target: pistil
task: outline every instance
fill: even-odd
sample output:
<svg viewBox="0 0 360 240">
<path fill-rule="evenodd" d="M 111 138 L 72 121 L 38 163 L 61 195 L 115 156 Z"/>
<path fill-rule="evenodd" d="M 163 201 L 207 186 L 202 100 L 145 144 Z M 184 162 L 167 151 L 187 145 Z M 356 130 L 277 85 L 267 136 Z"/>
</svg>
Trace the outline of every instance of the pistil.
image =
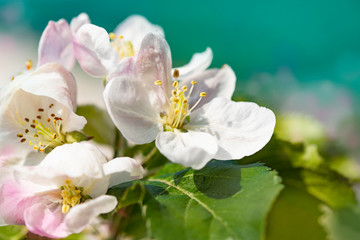
<svg viewBox="0 0 360 240">
<path fill-rule="evenodd" d="M 33 147 L 34 150 L 44 152 L 47 147 L 53 148 L 61 145 L 65 143 L 65 136 L 61 131 L 63 118 L 59 117 L 52 113 L 48 116 L 46 114 L 45 109 L 41 108 L 37 108 L 38 115 L 32 119 L 28 117 L 21 119 L 17 113 L 18 122 L 24 127 L 23 132 L 17 134 L 17 137 L 20 138 L 20 143 L 23 143 L 27 141 L 29 145 Z M 55 104 L 50 104 L 48 108 L 51 109 Z"/>
<path fill-rule="evenodd" d="M 173 75 L 174 79 L 173 84 L 173 89 L 171 92 L 171 96 L 169 100 L 169 107 L 165 113 L 164 117 L 165 121 L 164 127 L 165 131 L 173 131 L 173 129 L 181 129 L 185 121 L 188 117 L 193 109 L 197 106 L 203 97 L 206 97 L 206 92 L 201 92 L 199 96 L 200 97 L 196 103 L 189 110 L 189 106 L 188 102 L 194 88 L 197 83 L 196 81 L 192 81 L 190 90 L 188 93 L 188 87 L 185 85 L 180 88 L 178 79 L 179 75 L 179 71 L 175 68 Z M 158 80 L 153 83 L 158 86 L 162 86 L 162 80 Z"/>
</svg>

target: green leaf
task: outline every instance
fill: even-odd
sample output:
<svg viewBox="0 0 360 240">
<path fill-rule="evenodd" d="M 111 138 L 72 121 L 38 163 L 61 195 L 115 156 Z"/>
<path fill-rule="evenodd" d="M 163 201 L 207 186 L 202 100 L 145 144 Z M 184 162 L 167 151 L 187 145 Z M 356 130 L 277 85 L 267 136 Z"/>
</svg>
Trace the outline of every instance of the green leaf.
<svg viewBox="0 0 360 240">
<path fill-rule="evenodd" d="M 27 232 L 28 232 L 25 226 L 17 225 L 9 225 L 7 226 L 1 226 L 0 229 L 0 239 L 3 240 L 16 240 L 25 239 Z"/>
<path fill-rule="evenodd" d="M 280 240 L 284 239 L 299 240 L 326 240 L 326 234 L 323 228 L 319 225 L 318 220 L 321 214 L 319 209 L 319 205 L 321 202 L 306 192 L 302 191 L 290 186 L 286 186 L 284 190 L 281 192 L 268 216 L 266 240 Z"/>
<path fill-rule="evenodd" d="M 237 162 L 246 164 L 261 161 L 273 169 L 277 170 L 285 185 L 295 187 L 312 195 L 330 206 L 337 208 L 356 204 L 356 200 L 351 181 L 331 169 L 324 161 L 320 160 L 316 148 L 312 145 L 293 144 L 273 138 L 262 150 L 252 156 L 242 159 Z"/>
<path fill-rule="evenodd" d="M 321 224 L 324 226 L 328 233 L 329 240 L 356 240 L 360 239 L 360 207 L 356 206 L 334 210 L 322 204 L 321 208 L 323 215 L 320 220 Z"/>
<path fill-rule="evenodd" d="M 276 197 L 282 188 L 280 179 L 274 171 L 258 164 L 246 166 L 241 166 L 231 161 L 213 161 L 201 170 L 183 169 L 178 165 L 172 164 L 167 165 L 158 175 L 146 182 L 147 189 L 150 193 L 144 201 L 150 236 L 157 239 L 257 239 L 262 239 L 265 232 L 265 223 L 266 217 Z M 173 171 L 182 169 L 179 173 Z"/>
<path fill-rule="evenodd" d="M 138 203 L 142 203 L 143 200 L 145 195 L 145 189 L 142 183 L 135 183 L 131 185 L 133 183 L 125 183 L 113 187 L 109 189 L 107 194 L 112 195 L 117 197 L 118 203 L 118 209 L 132 205 Z"/>
<path fill-rule="evenodd" d="M 83 105 L 78 107 L 76 113 L 79 115 L 83 116 L 87 119 L 87 123 L 82 131 L 88 136 L 93 137 L 94 141 L 105 144 L 113 145 L 115 137 L 115 133 L 116 129 L 109 116 L 107 112 L 101 109 L 94 105 Z"/>
</svg>

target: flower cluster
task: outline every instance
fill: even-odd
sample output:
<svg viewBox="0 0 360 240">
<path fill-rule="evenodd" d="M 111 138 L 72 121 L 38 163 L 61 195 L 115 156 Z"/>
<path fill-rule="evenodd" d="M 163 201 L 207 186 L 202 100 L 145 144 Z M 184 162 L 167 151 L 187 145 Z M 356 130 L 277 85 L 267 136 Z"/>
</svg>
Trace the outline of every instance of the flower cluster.
<svg viewBox="0 0 360 240">
<path fill-rule="evenodd" d="M 170 49 L 164 37 L 164 32 L 160 26 L 154 25 L 141 16 L 130 16 L 111 33 L 98 26 L 91 24 L 88 16 L 83 13 L 69 23 L 62 19 L 57 22 L 50 21 L 43 33 L 39 43 L 37 66 L 28 60 L 24 70 L 0 88 L 0 220 L 8 224 L 25 224 L 29 231 L 42 236 L 57 238 L 80 232 L 100 214 L 110 212 L 117 207 L 117 198 L 106 194 L 109 187 L 125 182 L 142 178 L 145 172 L 140 161 L 124 156 L 108 160 L 91 139 L 81 131 L 87 122 L 85 118 L 76 114 L 76 81 L 71 72 L 76 59 L 84 71 L 94 77 L 103 79 L 105 86 L 103 93 L 106 109 L 113 122 L 124 138 L 132 144 L 143 144 L 155 141 L 156 149 L 170 161 L 197 169 L 203 168 L 211 159 L 226 160 L 239 159 L 257 152 L 270 140 L 275 126 L 275 117 L 272 111 L 249 102 L 235 102 L 230 99 L 235 89 L 236 76 L 229 65 L 209 69 L 213 56 L 210 47 L 201 53 L 195 53 L 189 63 L 181 67 L 173 68 Z"/>
</svg>

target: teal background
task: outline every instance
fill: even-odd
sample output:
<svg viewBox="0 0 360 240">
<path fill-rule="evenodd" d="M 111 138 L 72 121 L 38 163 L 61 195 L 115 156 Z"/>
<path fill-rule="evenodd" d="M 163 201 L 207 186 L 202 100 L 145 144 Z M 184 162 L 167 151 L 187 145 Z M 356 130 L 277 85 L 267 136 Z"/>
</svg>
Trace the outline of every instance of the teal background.
<svg viewBox="0 0 360 240">
<path fill-rule="evenodd" d="M 213 67 L 221 67 L 225 62 L 233 68 L 237 76 L 237 92 L 239 96 L 270 107 L 276 111 L 300 112 L 312 115 L 326 125 L 331 136 L 335 138 L 343 138 L 343 145 L 356 149 L 360 148 L 359 108 L 360 94 L 360 1 L 352 0 L 277 0 L 267 1 L 263 0 L 245 1 L 151 1 L 141 0 L 125 1 L 113 0 L 109 1 L 63 0 L 18 0 L 6 1 L 2 0 L 0 14 L 2 32 L 10 33 L 20 31 L 25 28 L 35 32 L 39 36 L 49 20 L 64 18 L 69 21 L 80 13 L 85 11 L 90 16 L 92 23 L 103 27 L 110 31 L 125 18 L 132 14 L 142 14 L 151 22 L 162 26 L 172 51 L 174 65 L 179 66 L 186 63 L 193 53 L 203 51 L 209 45 L 214 53 Z"/>
</svg>

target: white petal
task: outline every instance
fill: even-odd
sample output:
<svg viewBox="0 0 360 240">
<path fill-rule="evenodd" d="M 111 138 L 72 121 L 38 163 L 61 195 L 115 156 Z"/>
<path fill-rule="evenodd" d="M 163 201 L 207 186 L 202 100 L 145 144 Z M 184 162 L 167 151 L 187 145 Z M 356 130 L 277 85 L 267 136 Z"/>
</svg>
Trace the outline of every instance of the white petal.
<svg viewBox="0 0 360 240">
<path fill-rule="evenodd" d="M 198 100 L 201 92 L 206 92 L 207 94 L 200 102 L 195 109 L 197 109 L 209 102 L 216 97 L 222 97 L 230 100 L 232 96 L 235 89 L 236 79 L 235 73 L 230 66 L 226 65 L 219 69 L 210 69 L 196 75 L 192 78 L 181 81 L 181 86 L 186 85 L 191 87 L 191 81 L 195 80 L 198 84 L 195 85 L 193 91 L 189 100 L 189 107 L 193 106 Z"/>
<path fill-rule="evenodd" d="M 63 104 L 71 109 L 76 110 L 76 93 L 77 89 L 75 80 L 72 74 L 60 65 L 58 64 L 46 64 L 37 69 L 26 77 L 21 83 L 20 87 L 24 90 L 35 95 L 47 96 Z"/>
<path fill-rule="evenodd" d="M 75 61 L 74 51 L 73 46 L 73 39 L 69 24 L 63 19 L 62 19 L 57 22 L 50 21 L 44 31 L 42 35 L 39 43 L 38 54 L 39 57 L 38 62 L 38 67 L 47 63 L 56 63 L 60 64 L 69 70 L 73 68 Z"/>
<path fill-rule="evenodd" d="M 72 207 L 65 217 L 65 224 L 69 230 L 74 233 L 78 233 L 82 231 L 94 218 L 101 214 L 110 212 L 116 207 L 117 203 L 116 197 L 107 195 L 104 195 L 97 198 L 89 200 L 82 204 L 77 205 L 74 207 Z"/>
<path fill-rule="evenodd" d="M 71 20 L 70 25 L 71 30 L 73 34 L 77 34 L 76 33 L 81 26 L 85 24 L 90 24 L 90 20 L 88 15 L 85 13 L 81 13 L 76 17 Z"/>
<path fill-rule="evenodd" d="M 91 24 L 85 24 L 79 28 L 75 36 L 75 41 L 74 45 L 75 55 L 79 63 L 84 71 L 91 75 L 95 77 L 104 77 L 111 68 L 114 67 L 117 60 L 115 51 L 112 48 L 110 43 L 109 36 L 105 29 Z"/>
<path fill-rule="evenodd" d="M 144 144 L 153 141 L 156 137 L 161 128 L 159 112 L 157 112 L 155 107 L 151 103 L 148 93 L 141 83 L 140 83 L 133 77 L 124 77 L 126 76 L 113 79 L 106 85 L 104 92 L 104 98 L 107 109 L 114 123 L 124 136 L 129 140 L 138 144 Z"/>
<path fill-rule="evenodd" d="M 254 103 L 248 102 L 236 102 L 223 98 L 216 98 L 206 104 L 201 108 L 193 112 L 190 116 L 190 124 L 186 125 L 186 129 L 197 130 L 207 132 L 218 138 L 219 149 L 214 158 L 221 160 L 239 159 L 245 156 L 251 155 L 263 148 L 272 136 L 275 125 L 275 116 L 273 112 L 267 108 L 261 107 Z"/>
<path fill-rule="evenodd" d="M 116 158 L 106 163 L 103 167 L 105 175 L 111 175 L 109 188 L 115 185 L 125 182 L 131 181 L 133 180 L 142 178 L 144 171 L 144 170 L 140 164 L 135 160 L 131 158 L 127 157 L 123 157 L 119 158 Z"/>
<path fill-rule="evenodd" d="M 117 26 L 114 32 L 117 35 L 123 35 L 126 40 L 130 40 L 136 52 L 140 49 L 141 42 L 145 36 L 147 34 L 151 32 L 160 34 L 160 35 L 164 36 L 164 32 L 163 30 L 160 26 L 152 24 L 145 18 L 143 16 L 137 15 L 132 15 L 127 18 L 121 23 Z"/>
<path fill-rule="evenodd" d="M 205 166 L 207 162 L 208 162 L 213 158 L 217 151 L 218 147 L 216 138 L 207 133 L 201 132 L 196 132 L 190 131 L 185 133 L 181 132 L 162 132 L 156 139 L 156 145 L 160 152 L 171 161 L 177 163 L 181 164 L 185 166 L 189 166 L 195 169 L 200 169 Z"/>
<path fill-rule="evenodd" d="M 189 63 L 181 67 L 175 69 L 178 69 L 180 74 L 179 79 L 187 79 L 191 78 L 207 69 L 210 65 L 212 61 L 213 57 L 212 49 L 208 47 L 204 52 L 200 53 L 195 53 L 192 57 Z"/>
<path fill-rule="evenodd" d="M 102 165 L 106 163 L 106 159 L 103 155 L 99 149 L 89 143 L 85 142 L 79 143 L 67 144 L 57 147 L 51 151 L 42 162 L 39 166 L 47 166 L 57 170 L 60 173 L 69 177 L 75 178 L 79 177 L 86 176 L 94 178 L 102 178 L 104 175 Z"/>
</svg>

